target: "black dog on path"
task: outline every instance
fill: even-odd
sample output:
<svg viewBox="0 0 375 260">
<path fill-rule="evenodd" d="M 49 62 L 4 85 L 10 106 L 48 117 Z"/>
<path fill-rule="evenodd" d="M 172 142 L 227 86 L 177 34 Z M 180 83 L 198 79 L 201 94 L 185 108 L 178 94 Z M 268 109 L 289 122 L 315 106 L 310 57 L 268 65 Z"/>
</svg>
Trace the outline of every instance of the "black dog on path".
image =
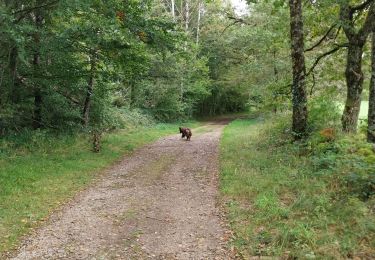
<svg viewBox="0 0 375 260">
<path fill-rule="evenodd" d="M 180 138 L 182 138 L 186 137 L 188 142 L 189 140 L 190 142 L 190 139 L 192 135 L 192 131 L 188 128 L 179 127 L 179 130 L 182 135 L 182 137 Z"/>
</svg>

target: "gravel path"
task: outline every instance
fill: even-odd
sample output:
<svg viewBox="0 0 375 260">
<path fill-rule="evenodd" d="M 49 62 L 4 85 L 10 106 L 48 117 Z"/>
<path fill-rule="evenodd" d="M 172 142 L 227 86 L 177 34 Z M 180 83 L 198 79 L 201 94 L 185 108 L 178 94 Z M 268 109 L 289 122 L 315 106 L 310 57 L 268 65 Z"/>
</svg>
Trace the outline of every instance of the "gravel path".
<svg viewBox="0 0 375 260">
<path fill-rule="evenodd" d="M 24 241 L 17 253 L 12 259 L 157 259 L 232 259 L 231 255 L 226 248 L 227 241 L 230 236 L 222 219 L 221 213 L 217 205 L 218 145 L 224 122 L 213 123 L 194 132 L 191 142 L 183 141 L 178 134 L 164 138 L 153 144 L 140 149 L 111 169 L 94 185 L 80 194 L 60 211 L 52 215 L 47 223 Z"/>
</svg>

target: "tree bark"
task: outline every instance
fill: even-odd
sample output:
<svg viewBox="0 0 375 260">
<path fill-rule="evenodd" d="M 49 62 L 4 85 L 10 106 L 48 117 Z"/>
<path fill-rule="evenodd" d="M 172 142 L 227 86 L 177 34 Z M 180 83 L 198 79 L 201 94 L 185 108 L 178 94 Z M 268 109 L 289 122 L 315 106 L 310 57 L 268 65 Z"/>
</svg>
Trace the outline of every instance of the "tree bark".
<svg viewBox="0 0 375 260">
<path fill-rule="evenodd" d="M 189 28 L 190 13 L 189 0 L 185 0 L 185 31 L 188 32 Z"/>
<path fill-rule="evenodd" d="M 360 111 L 361 99 L 364 78 L 362 70 L 362 58 L 364 46 L 368 37 L 375 25 L 375 5 L 373 2 L 369 1 L 367 5 L 362 5 L 362 9 L 358 10 L 350 5 L 348 0 L 342 2 L 340 8 L 340 20 L 343 25 L 342 26 L 349 43 L 347 57 L 347 61 L 345 74 L 347 87 L 347 97 L 344 111 L 342 117 L 342 123 L 343 131 L 349 133 L 355 133 L 357 130 L 358 120 Z M 369 9 L 365 21 L 362 27 L 358 29 L 355 24 L 355 11 L 362 11 L 369 6 Z"/>
<path fill-rule="evenodd" d="M 308 116 L 307 107 L 307 98 L 305 82 L 305 77 L 306 69 L 305 65 L 304 48 L 303 18 L 302 15 L 302 0 L 289 0 L 290 11 L 291 43 L 291 53 L 293 68 L 292 100 L 293 106 L 292 129 L 295 135 L 295 139 L 302 139 L 307 133 L 307 120 Z"/>
<path fill-rule="evenodd" d="M 375 143 L 375 29 L 372 36 L 372 72 L 371 76 L 369 101 L 368 121 L 368 125 L 367 138 L 369 142 Z"/>
<path fill-rule="evenodd" d="M 173 22 L 176 22 L 175 7 L 175 0 L 171 0 L 171 12 L 173 20 Z"/>
<path fill-rule="evenodd" d="M 361 96 L 363 89 L 363 84 L 364 78 L 362 70 L 362 64 L 363 44 L 349 44 L 347 59 L 346 71 L 345 74 L 347 86 L 347 95 L 345 107 L 344 112 L 342 116 L 342 125 L 345 132 L 351 133 L 355 133 L 357 130 L 357 125 L 359 116 L 361 101 Z"/>
<path fill-rule="evenodd" d="M 86 96 L 83 109 L 83 122 L 86 127 L 88 126 L 90 117 L 89 117 L 92 98 L 95 80 L 96 63 L 97 61 L 96 52 L 94 51 L 90 56 L 90 73 L 87 85 L 87 89 Z"/>
</svg>

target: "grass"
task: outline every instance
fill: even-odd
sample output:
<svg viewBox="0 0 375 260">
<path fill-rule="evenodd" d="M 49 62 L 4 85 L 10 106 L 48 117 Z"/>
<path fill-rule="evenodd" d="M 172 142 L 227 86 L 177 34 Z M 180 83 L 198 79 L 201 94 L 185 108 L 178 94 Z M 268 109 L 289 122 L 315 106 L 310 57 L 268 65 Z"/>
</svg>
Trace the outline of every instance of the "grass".
<svg viewBox="0 0 375 260">
<path fill-rule="evenodd" d="M 362 179 L 354 174 L 354 182 L 349 181 L 351 176 L 355 173 L 374 176 L 375 153 L 364 143 L 362 148 L 353 146 L 361 141 L 345 138 L 334 143 L 317 141 L 313 137 L 305 144 L 291 143 L 285 132 L 285 123 L 273 123 L 284 120 L 279 117 L 266 120 L 236 120 L 225 128 L 220 147 L 221 169 L 220 189 L 227 206 L 229 220 L 235 233 L 234 245 L 246 260 L 254 256 L 268 256 L 289 259 L 345 259 L 349 258 L 368 259 L 375 259 L 375 224 L 374 211 L 375 199 L 373 194 L 364 199 L 361 195 L 368 187 L 369 179 Z M 352 187 L 359 187 L 358 191 Z"/>
<path fill-rule="evenodd" d="M 88 137 L 84 135 L 51 136 L 42 132 L 36 132 L 24 140 L 19 137 L 9 139 L 0 143 L 0 253 L 10 250 L 16 246 L 21 236 L 26 234 L 35 227 L 53 211 L 79 191 L 85 188 L 104 169 L 118 160 L 124 155 L 143 145 L 154 141 L 162 136 L 177 133 L 178 129 L 178 124 L 158 124 L 151 127 L 124 130 L 104 135 L 102 143 L 102 150 L 99 154 L 91 152 L 91 145 Z M 194 127 L 199 123 L 191 123 L 187 126 Z"/>
<path fill-rule="evenodd" d="M 369 101 L 362 101 L 361 104 L 360 113 L 359 118 L 362 119 L 367 119 L 368 115 L 369 105 Z"/>
</svg>

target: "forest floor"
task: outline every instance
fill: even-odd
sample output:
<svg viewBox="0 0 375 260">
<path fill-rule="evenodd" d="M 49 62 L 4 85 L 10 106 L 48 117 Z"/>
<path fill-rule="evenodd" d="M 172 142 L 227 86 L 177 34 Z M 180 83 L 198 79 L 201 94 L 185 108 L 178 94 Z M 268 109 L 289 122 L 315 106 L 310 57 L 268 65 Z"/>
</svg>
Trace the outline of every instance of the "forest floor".
<svg viewBox="0 0 375 260">
<path fill-rule="evenodd" d="M 19 249 L 8 257 L 12 259 L 145 259 L 149 258 L 164 259 L 230 259 L 234 254 L 226 247 L 231 234 L 224 219 L 218 198 L 218 146 L 221 133 L 228 120 L 221 120 L 196 129 L 190 142 L 181 139 L 179 134 L 163 138 L 153 144 L 141 148 L 110 169 L 90 187 L 76 196 L 73 200 L 51 216 L 47 222 L 22 241 Z"/>
</svg>

